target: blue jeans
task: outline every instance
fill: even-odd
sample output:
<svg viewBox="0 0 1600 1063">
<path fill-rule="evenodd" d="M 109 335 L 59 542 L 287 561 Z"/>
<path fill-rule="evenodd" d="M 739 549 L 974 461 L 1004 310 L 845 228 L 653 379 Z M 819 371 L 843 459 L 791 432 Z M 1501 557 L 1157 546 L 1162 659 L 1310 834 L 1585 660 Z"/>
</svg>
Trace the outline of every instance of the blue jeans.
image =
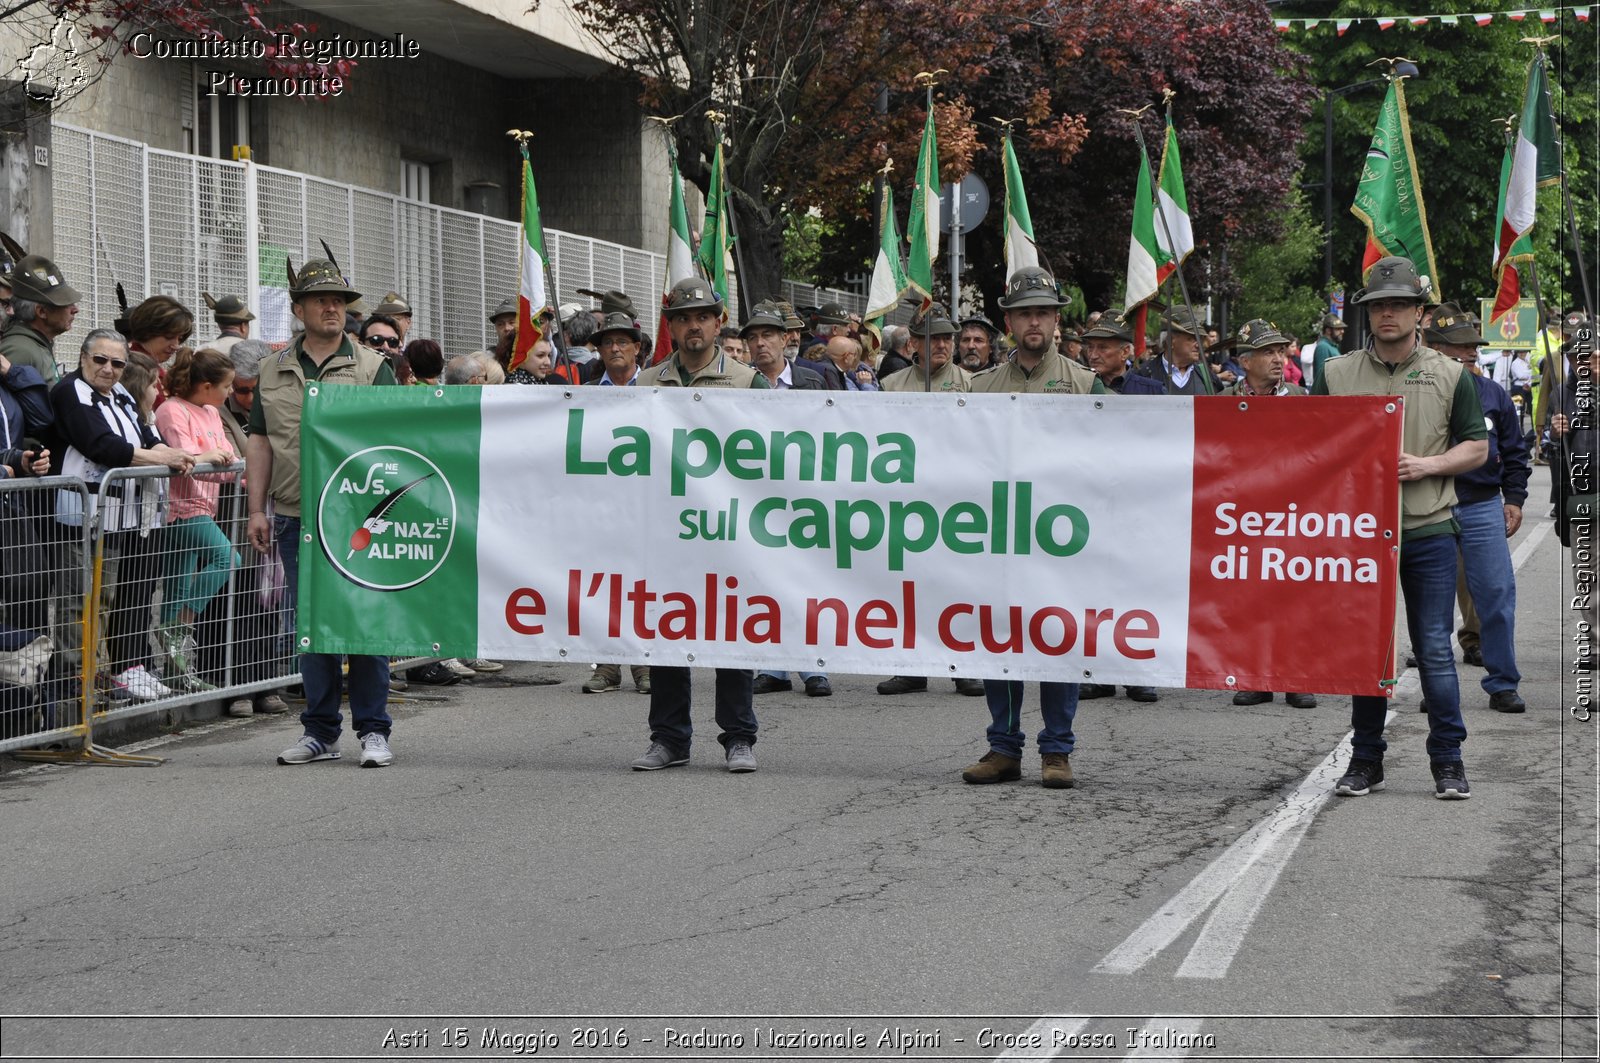
<svg viewBox="0 0 1600 1063">
<path fill-rule="evenodd" d="M 343 655 L 334 654 L 301 653 L 299 663 L 307 706 L 300 717 L 305 733 L 329 744 L 339 738 L 342 726 L 340 711 Z M 393 722 L 387 712 L 389 665 L 387 656 L 348 655 L 349 667 L 348 686 L 352 727 L 358 736 L 376 733 L 388 737 Z M 274 530 L 283 563 L 288 614 L 287 624 L 292 636 L 296 629 L 295 612 L 298 589 L 298 551 L 301 529 L 299 517 L 274 517 Z"/>
<path fill-rule="evenodd" d="M 986 680 L 984 690 L 991 716 L 991 723 L 986 732 L 991 750 L 1019 760 L 1026 740 L 1020 726 L 1020 715 L 1024 697 L 1024 683 L 1020 681 Z M 1037 746 L 1041 755 L 1054 753 L 1069 754 L 1074 751 L 1075 741 L 1072 726 L 1078 704 L 1079 683 L 1041 682 L 1039 700 L 1044 726 L 1037 736 Z"/>
<path fill-rule="evenodd" d="M 1486 671 L 1481 683 L 1483 690 L 1489 694 L 1518 688 L 1521 678 L 1515 661 L 1514 626 L 1516 587 L 1505 526 L 1504 503 L 1499 495 L 1485 501 L 1456 505 L 1454 513 L 1460 528 L 1459 547 L 1468 591 L 1479 618 L 1480 646 Z"/>
<path fill-rule="evenodd" d="M 1466 730 L 1460 707 L 1459 688 L 1451 639 L 1453 622 L 1457 536 L 1445 533 L 1404 543 L 1400 552 L 1400 583 L 1412 647 L 1418 662 L 1423 696 L 1429 708 L 1429 735 L 1425 746 L 1432 762 L 1459 761 Z M 1381 761 L 1387 746 L 1382 734 L 1390 700 L 1382 697 L 1356 696 L 1352 698 L 1353 757 Z"/>
<path fill-rule="evenodd" d="M 650 698 L 649 723 L 651 739 L 681 754 L 689 752 L 692 737 L 690 670 L 686 667 L 656 666 L 651 667 L 652 688 Z M 725 747 L 734 739 L 755 743 L 758 725 L 753 710 L 753 672 L 748 670 L 724 669 L 715 669 L 715 717 L 721 732 L 718 740 Z"/>
</svg>

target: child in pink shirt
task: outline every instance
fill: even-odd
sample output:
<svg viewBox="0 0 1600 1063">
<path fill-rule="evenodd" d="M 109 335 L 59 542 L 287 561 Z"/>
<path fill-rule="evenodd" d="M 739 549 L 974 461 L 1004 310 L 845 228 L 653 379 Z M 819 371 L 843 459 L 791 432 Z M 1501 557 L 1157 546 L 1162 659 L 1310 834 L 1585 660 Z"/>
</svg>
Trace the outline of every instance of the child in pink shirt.
<svg viewBox="0 0 1600 1063">
<path fill-rule="evenodd" d="M 230 569 L 239 559 L 215 520 L 220 490 L 218 480 L 232 479 L 232 474 L 175 477 L 171 482 L 171 512 L 167 527 L 161 620 L 155 631 L 167 658 L 165 682 L 191 692 L 215 689 L 196 674 L 194 624 L 227 580 Z M 197 463 L 228 464 L 238 460 L 218 410 L 229 395 L 234 374 L 231 359 L 216 351 L 182 349 L 167 371 L 168 400 L 156 410 L 157 426 L 169 445 L 193 454 Z"/>
</svg>

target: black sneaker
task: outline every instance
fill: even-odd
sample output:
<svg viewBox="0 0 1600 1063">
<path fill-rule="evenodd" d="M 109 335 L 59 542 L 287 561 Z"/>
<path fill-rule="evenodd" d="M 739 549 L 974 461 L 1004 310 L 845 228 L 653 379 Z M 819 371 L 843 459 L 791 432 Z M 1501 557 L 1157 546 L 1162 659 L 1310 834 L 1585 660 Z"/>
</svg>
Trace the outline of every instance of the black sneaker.
<svg viewBox="0 0 1600 1063">
<path fill-rule="evenodd" d="M 1470 798 L 1470 786 L 1465 775 L 1463 762 L 1457 761 L 1437 761 L 1432 763 L 1431 767 L 1436 786 L 1435 797 L 1442 800 L 1464 800 Z"/>
<path fill-rule="evenodd" d="M 1337 781 L 1335 789 L 1336 794 L 1344 796 L 1360 796 L 1385 788 L 1383 769 L 1381 761 L 1362 758 L 1352 758 L 1346 773 Z"/>
<path fill-rule="evenodd" d="M 459 681 L 459 677 L 453 672 L 437 661 L 426 665 L 408 669 L 406 675 L 410 682 L 433 686 L 444 686 L 453 685 Z"/>
<path fill-rule="evenodd" d="M 1156 688 L 1148 686 L 1127 686 L 1126 693 L 1128 699 L 1140 703 L 1152 703 L 1157 701 L 1159 696 Z"/>
<path fill-rule="evenodd" d="M 1079 691 L 1079 701 L 1094 700 L 1114 696 L 1116 692 L 1116 686 L 1108 684 L 1081 684 Z"/>
<path fill-rule="evenodd" d="M 927 679 L 923 677 L 913 677 L 895 676 L 878 683 L 876 690 L 881 695 L 898 695 L 913 692 L 925 692 L 927 688 Z"/>
<path fill-rule="evenodd" d="M 789 691 L 793 689 L 792 681 L 786 677 L 781 679 L 770 675 L 758 674 L 755 678 L 753 684 L 753 693 L 758 695 L 776 692 Z"/>
<path fill-rule="evenodd" d="M 1463 648 L 1462 655 L 1462 659 L 1463 663 L 1471 666 L 1484 667 L 1484 661 L 1480 647 L 1475 646 L 1470 648 Z"/>
<path fill-rule="evenodd" d="M 1233 706 L 1247 707 L 1271 702 L 1273 698 L 1272 692 L 1240 690 L 1233 695 L 1232 702 Z"/>
<path fill-rule="evenodd" d="M 805 690 L 808 697 L 832 697 L 831 683 L 826 676 L 817 675 L 804 680 Z"/>
</svg>

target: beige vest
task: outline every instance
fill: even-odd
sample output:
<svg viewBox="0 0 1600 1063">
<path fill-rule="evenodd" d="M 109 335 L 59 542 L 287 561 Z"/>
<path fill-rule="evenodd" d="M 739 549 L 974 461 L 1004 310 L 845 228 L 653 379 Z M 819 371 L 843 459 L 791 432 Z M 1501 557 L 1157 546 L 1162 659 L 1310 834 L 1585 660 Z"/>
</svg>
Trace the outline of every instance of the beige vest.
<svg viewBox="0 0 1600 1063">
<path fill-rule="evenodd" d="M 287 347 L 261 362 L 255 402 L 263 404 L 273 461 L 269 492 L 279 516 L 301 516 L 300 432 L 305 388 L 309 382 L 300 364 L 299 357 L 304 334 L 297 336 Z M 325 362 L 314 379 L 318 382 L 370 385 L 384 363 L 384 356 L 345 339 L 340 349 Z"/>
<path fill-rule="evenodd" d="M 1007 362 L 973 374 L 970 390 L 976 393 L 1077 394 L 1090 394 L 1097 377 L 1092 371 L 1060 354 L 1052 344 L 1033 373 L 1028 373 L 1017 364 L 1015 353 Z"/>
<path fill-rule="evenodd" d="M 766 382 L 755 369 L 736 360 L 720 354 L 710 360 L 704 367 L 692 374 L 686 385 L 683 368 L 676 352 L 666 360 L 639 372 L 634 381 L 635 387 L 679 387 L 714 388 L 765 387 Z"/>
<path fill-rule="evenodd" d="M 1419 346 L 1393 370 L 1368 348 L 1327 360 L 1324 367 L 1329 395 L 1393 395 L 1403 397 L 1403 452 L 1421 457 L 1440 455 L 1450 448 L 1450 422 L 1455 392 L 1464 366 L 1432 349 Z M 1403 529 L 1410 530 L 1452 519 L 1451 507 L 1457 502 L 1453 477 L 1434 476 L 1402 483 Z"/>
<path fill-rule="evenodd" d="M 971 390 L 972 374 L 958 366 L 953 359 L 942 368 L 934 371 L 930 390 L 937 393 L 964 393 Z M 883 392 L 913 393 L 929 390 L 922 366 L 913 365 L 892 374 L 881 381 L 880 386 Z"/>
</svg>

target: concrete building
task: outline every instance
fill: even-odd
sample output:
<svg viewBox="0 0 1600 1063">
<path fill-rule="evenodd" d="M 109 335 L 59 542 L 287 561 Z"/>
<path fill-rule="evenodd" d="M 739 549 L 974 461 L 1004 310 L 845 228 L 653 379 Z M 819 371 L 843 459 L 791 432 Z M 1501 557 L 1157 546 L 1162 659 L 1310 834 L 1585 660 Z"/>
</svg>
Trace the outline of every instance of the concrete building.
<svg viewBox="0 0 1600 1063">
<path fill-rule="evenodd" d="M 135 54 L 116 54 L 96 83 L 55 109 L 54 120 L 176 151 L 229 159 L 242 146 L 256 162 L 448 207 L 510 219 L 518 212 L 518 153 L 505 131 L 514 127 L 536 132 L 531 147 L 545 225 L 655 252 L 665 249 L 667 182 L 664 144 L 637 104 L 637 85 L 580 26 L 567 0 L 545 0 L 530 14 L 527 0 L 401 0 L 377 6 L 363 0 L 310 0 L 296 7 L 274 3 L 261 11 L 270 24 L 306 24 L 301 40 L 326 47 L 339 41 L 387 41 L 404 57 L 358 59 L 337 97 L 314 99 L 276 95 L 230 95 L 217 90 L 232 76 L 254 79 L 268 74 L 264 63 L 250 58 L 194 57 L 197 42 L 170 36 L 140 40 Z M 0 39 L 0 66 L 12 80 L 39 44 L 26 33 Z M 70 51 L 74 41 L 57 28 L 55 50 Z"/>
</svg>

